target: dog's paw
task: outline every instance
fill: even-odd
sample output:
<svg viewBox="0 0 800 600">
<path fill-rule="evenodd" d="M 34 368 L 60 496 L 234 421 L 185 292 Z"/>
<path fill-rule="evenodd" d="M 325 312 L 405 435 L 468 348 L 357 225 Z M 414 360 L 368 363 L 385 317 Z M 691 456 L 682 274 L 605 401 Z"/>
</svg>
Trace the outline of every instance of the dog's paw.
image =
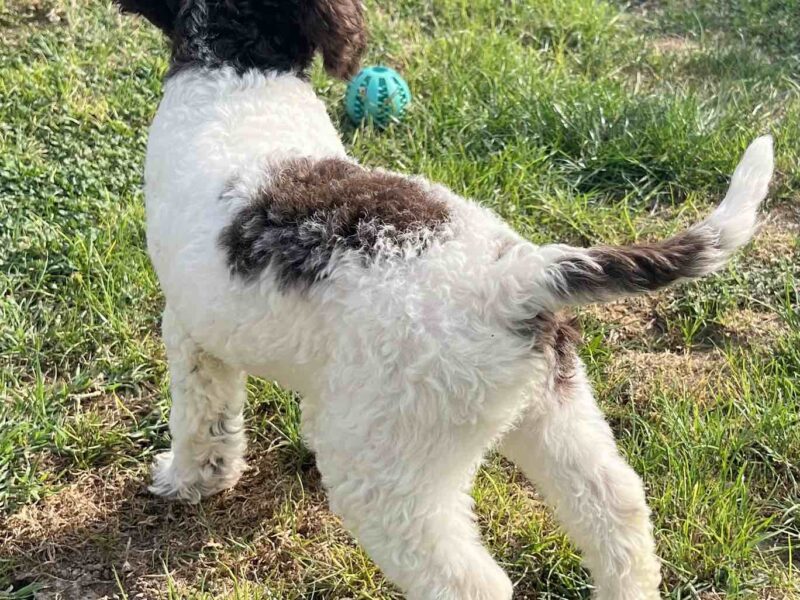
<svg viewBox="0 0 800 600">
<path fill-rule="evenodd" d="M 196 477 L 194 482 L 184 474 L 180 474 L 174 464 L 173 452 L 169 451 L 157 455 L 152 466 L 152 483 L 148 488 L 151 493 L 165 498 L 181 500 L 194 504 L 200 501 L 202 494 L 197 484 Z"/>
<path fill-rule="evenodd" d="M 162 497 L 184 501 L 193 504 L 199 502 L 201 498 L 209 496 L 234 486 L 245 468 L 244 460 L 234 460 L 224 468 L 221 459 L 192 469 L 180 468 L 176 465 L 172 451 L 158 454 L 153 464 L 152 471 L 152 483 L 148 488 L 151 493 Z"/>
</svg>

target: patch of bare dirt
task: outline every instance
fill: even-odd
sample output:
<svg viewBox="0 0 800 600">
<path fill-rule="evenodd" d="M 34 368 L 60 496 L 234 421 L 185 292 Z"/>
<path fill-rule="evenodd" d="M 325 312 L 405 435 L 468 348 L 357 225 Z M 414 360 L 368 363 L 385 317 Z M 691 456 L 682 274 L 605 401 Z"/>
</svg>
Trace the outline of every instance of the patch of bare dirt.
<svg viewBox="0 0 800 600">
<path fill-rule="evenodd" d="M 616 386 L 626 399 L 637 404 L 646 404 L 656 389 L 665 388 L 696 399 L 700 403 L 711 402 L 714 393 L 730 376 L 730 368 L 724 355 L 716 350 L 706 352 L 675 353 L 668 351 L 655 352 L 647 351 L 623 351 L 616 355 L 607 371 L 607 376 L 612 386 Z"/>
<path fill-rule="evenodd" d="M 800 205 L 796 204 L 782 203 L 771 208 L 764 218 L 765 224 L 779 230 L 788 231 L 792 231 L 796 233 L 800 233 Z"/>
<path fill-rule="evenodd" d="M 651 40 L 647 43 L 655 52 L 662 54 L 685 54 L 694 52 L 700 49 L 699 43 L 686 37 L 676 36 L 668 36 L 664 37 L 659 37 Z"/>
<path fill-rule="evenodd" d="M 59 24 L 64 22 L 66 14 L 65 7 L 55 0 L 11 0 L 0 7 L 0 28 L 11 27 L 22 24 L 47 25 Z"/>
<path fill-rule="evenodd" d="M 679 330 L 670 324 L 678 315 L 674 305 L 677 295 L 682 293 L 680 289 L 675 288 L 655 294 L 621 299 L 611 303 L 588 306 L 582 309 L 582 314 L 605 325 L 608 343 L 652 351 L 684 352 L 684 341 Z M 756 304 L 749 307 L 728 309 L 718 322 L 708 323 L 704 330 L 695 334 L 694 347 L 710 349 L 730 342 L 742 346 L 764 345 L 784 335 L 789 329 L 778 315 Z M 782 272 L 787 258 L 800 253 L 800 210 L 788 207 L 780 207 L 770 212 L 753 243 L 746 251 L 740 264 L 741 268 L 759 273 L 768 278 L 770 272 Z"/>
<path fill-rule="evenodd" d="M 748 254 L 748 261 L 771 261 L 791 255 L 800 248 L 800 209 L 787 206 L 780 206 L 775 208 L 767 214 Z"/>
<path fill-rule="evenodd" d="M 23 508 L 0 524 L 0 558 L 14 565 L 14 578 L 37 581 L 45 587 L 36 597 L 69 600 L 121 597 L 120 587 L 131 598 L 161 598 L 166 590 L 167 573 L 179 585 L 202 581 L 211 586 L 221 564 L 237 574 L 276 572 L 282 581 L 299 581 L 303 576 L 302 566 L 294 558 L 298 536 L 348 542 L 345 532 L 331 534 L 330 529 L 336 530 L 338 521 L 327 511 L 318 473 L 313 466 L 304 465 L 300 472 L 283 464 L 278 453 L 256 448 L 251 454 L 251 467 L 234 489 L 193 506 L 171 502 L 154 497 L 146 489 L 148 477 L 142 468 L 132 472 L 111 468 L 85 474 L 55 494 Z M 285 526 L 287 503 L 291 508 L 292 531 Z M 230 577 L 226 570 L 220 577 Z"/>
<path fill-rule="evenodd" d="M 725 315 L 722 324 L 729 336 L 738 340 L 748 340 L 751 345 L 755 343 L 774 340 L 789 332 L 788 326 L 777 314 L 769 312 L 760 312 L 750 309 L 729 310 Z"/>
<path fill-rule="evenodd" d="M 627 298 L 606 304 L 591 305 L 584 308 L 581 312 L 606 325 L 608 332 L 607 338 L 610 343 L 617 344 L 634 341 L 646 344 L 648 340 L 653 340 L 663 334 L 663 315 L 668 298 L 666 293 Z"/>
</svg>

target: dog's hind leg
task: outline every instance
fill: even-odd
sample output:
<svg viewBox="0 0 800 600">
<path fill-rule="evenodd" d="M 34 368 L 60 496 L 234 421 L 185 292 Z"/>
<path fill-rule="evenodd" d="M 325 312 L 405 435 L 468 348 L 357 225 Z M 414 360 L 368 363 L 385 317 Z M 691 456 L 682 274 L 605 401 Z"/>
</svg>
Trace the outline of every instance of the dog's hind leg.
<svg viewBox="0 0 800 600">
<path fill-rule="evenodd" d="M 489 428 L 478 425 L 455 425 L 442 420 L 432 424 L 400 398 L 376 399 L 371 407 L 357 400 L 351 390 L 334 408 L 316 415 L 306 433 L 316 452 L 318 466 L 328 493 L 331 507 L 388 578 L 399 586 L 408 600 L 510 600 L 513 594 L 510 580 L 482 545 L 475 522 L 469 490 L 474 471 L 493 435 Z"/>
<path fill-rule="evenodd" d="M 172 440 L 171 450 L 158 456 L 154 464 L 151 491 L 158 495 L 196 502 L 202 497 L 233 486 L 245 468 L 244 455 L 246 443 L 242 413 L 246 394 L 244 373 L 205 353 L 190 337 L 167 306 L 163 319 L 163 336 L 167 351 L 171 382 L 172 406 L 169 423 Z"/>
<path fill-rule="evenodd" d="M 564 527 L 582 551 L 595 582 L 597 600 L 654 600 L 659 598 L 660 565 L 656 555 L 642 481 L 619 453 L 611 431 L 596 403 L 582 366 L 578 364 L 576 371 L 566 380 L 553 379 L 544 401 L 529 412 L 516 428 L 507 434 L 501 446 L 501 452 L 520 467 L 554 507 Z"/>
</svg>

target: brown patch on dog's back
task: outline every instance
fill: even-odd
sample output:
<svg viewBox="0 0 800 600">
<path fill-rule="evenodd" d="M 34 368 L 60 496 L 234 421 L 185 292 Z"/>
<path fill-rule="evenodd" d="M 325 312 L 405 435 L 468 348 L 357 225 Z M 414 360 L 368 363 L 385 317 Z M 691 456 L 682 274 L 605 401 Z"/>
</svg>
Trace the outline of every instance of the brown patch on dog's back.
<svg viewBox="0 0 800 600">
<path fill-rule="evenodd" d="M 400 248 L 405 242 L 422 247 L 430 236 L 449 216 L 444 203 L 433 197 L 421 183 L 403 176 L 365 169 L 353 163 L 339 159 L 314 160 L 298 159 L 286 162 L 266 185 L 256 193 L 250 205 L 240 211 L 231 224 L 222 231 L 220 241 L 232 273 L 251 280 L 271 264 L 276 270 L 280 285 L 306 287 L 325 276 L 336 252 L 358 252 L 364 257 L 373 257 L 391 247 Z"/>
<path fill-rule="evenodd" d="M 392 227 L 399 233 L 444 222 L 447 216 L 447 210 L 443 203 L 433 199 L 419 184 L 408 177 L 365 169 L 353 163 L 338 159 L 328 159 L 320 161 L 302 159 L 291 162 L 281 169 L 275 184 L 259 198 L 259 202 L 267 202 L 273 212 L 280 213 L 282 219 L 300 219 L 335 211 L 341 234 L 352 233 L 348 228 L 367 220 L 375 220 L 384 225 Z"/>
</svg>

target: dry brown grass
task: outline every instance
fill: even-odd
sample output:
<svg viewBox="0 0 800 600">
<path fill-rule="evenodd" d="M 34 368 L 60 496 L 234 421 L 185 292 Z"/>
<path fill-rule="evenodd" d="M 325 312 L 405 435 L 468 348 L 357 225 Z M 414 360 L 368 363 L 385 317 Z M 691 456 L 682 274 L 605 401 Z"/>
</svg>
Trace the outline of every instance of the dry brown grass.
<svg viewBox="0 0 800 600">
<path fill-rule="evenodd" d="M 302 592 L 321 572 L 340 569 L 343 578 L 348 571 L 370 580 L 370 588 L 381 587 L 388 598 L 395 594 L 360 551 L 327 508 L 318 473 L 313 465 L 293 466 L 276 452 L 266 452 L 258 445 L 251 450 L 251 468 L 234 489 L 193 507 L 153 497 L 146 489 L 147 475 L 144 469 L 126 471 L 115 467 L 84 474 L 56 493 L 35 504 L 24 507 L 6 520 L 0 534 L 0 557 L 15 561 L 15 578 L 39 581 L 45 586 L 38 598 L 66 600 L 89 600 L 120 597 L 120 588 L 131 598 L 163 598 L 169 582 L 180 591 L 204 589 L 211 594 L 228 594 L 231 572 L 240 581 L 277 581 L 283 589 Z M 483 498 L 479 521 L 491 544 L 510 560 L 524 551 L 523 541 L 514 534 L 535 524 L 554 531 L 556 527 L 551 514 L 526 480 L 506 462 L 497 460 L 492 468 L 479 479 L 478 492 Z M 517 597 L 535 598 L 534 592 L 521 584 Z M 343 598 L 341 590 L 323 591 L 322 598 Z M 566 545 L 561 533 L 556 538 Z"/>
<path fill-rule="evenodd" d="M 607 341 L 615 345 L 633 342 L 639 344 L 655 343 L 663 333 L 664 314 L 670 297 L 665 293 L 653 295 L 622 299 L 608 304 L 587 306 L 582 310 L 583 314 L 604 324 L 608 330 Z"/>
<path fill-rule="evenodd" d="M 656 53 L 663 54 L 686 54 L 700 50 L 700 44 L 696 41 L 685 37 L 677 36 L 667 36 L 665 37 L 659 37 L 649 40 L 648 44 Z"/>
<path fill-rule="evenodd" d="M 67 4 L 62 0 L 0 0 L 0 47 L 5 44 L 11 46 L 21 38 L 31 28 L 66 24 Z"/>
<path fill-rule="evenodd" d="M 145 469 L 126 471 L 115 467 L 82 474 L 72 483 L 38 503 L 24 507 L 7 519 L 0 535 L 0 556 L 15 563 L 15 576 L 38 580 L 48 586 L 44 593 L 67 600 L 101 597 L 115 593 L 121 585 L 131 597 L 157 598 L 166 588 L 167 573 L 178 585 L 211 578 L 221 563 L 232 571 L 245 575 L 249 572 L 277 572 L 283 582 L 302 580 L 303 568 L 292 558 L 297 552 L 298 539 L 322 538 L 347 544 L 345 534 L 337 532 L 337 521 L 327 512 L 317 470 L 310 466 L 299 472 L 281 464 L 278 453 L 262 453 L 260 448 L 253 448 L 251 467 L 235 489 L 203 502 L 200 506 L 189 506 L 158 499 L 147 492 Z"/>
<path fill-rule="evenodd" d="M 800 243 L 800 208 L 788 205 L 781 205 L 775 207 L 765 214 L 760 229 L 753 242 L 752 246 L 748 252 L 748 258 L 758 260 L 769 259 L 779 255 L 786 255 L 796 251 Z"/>
<path fill-rule="evenodd" d="M 668 351 L 653 352 L 632 350 L 620 352 L 616 355 L 607 371 L 610 384 L 620 391 L 624 398 L 638 404 L 646 404 L 654 392 L 663 388 L 674 394 L 694 398 L 699 404 L 708 403 L 730 374 L 725 356 L 719 351 L 676 353 Z"/>
</svg>

